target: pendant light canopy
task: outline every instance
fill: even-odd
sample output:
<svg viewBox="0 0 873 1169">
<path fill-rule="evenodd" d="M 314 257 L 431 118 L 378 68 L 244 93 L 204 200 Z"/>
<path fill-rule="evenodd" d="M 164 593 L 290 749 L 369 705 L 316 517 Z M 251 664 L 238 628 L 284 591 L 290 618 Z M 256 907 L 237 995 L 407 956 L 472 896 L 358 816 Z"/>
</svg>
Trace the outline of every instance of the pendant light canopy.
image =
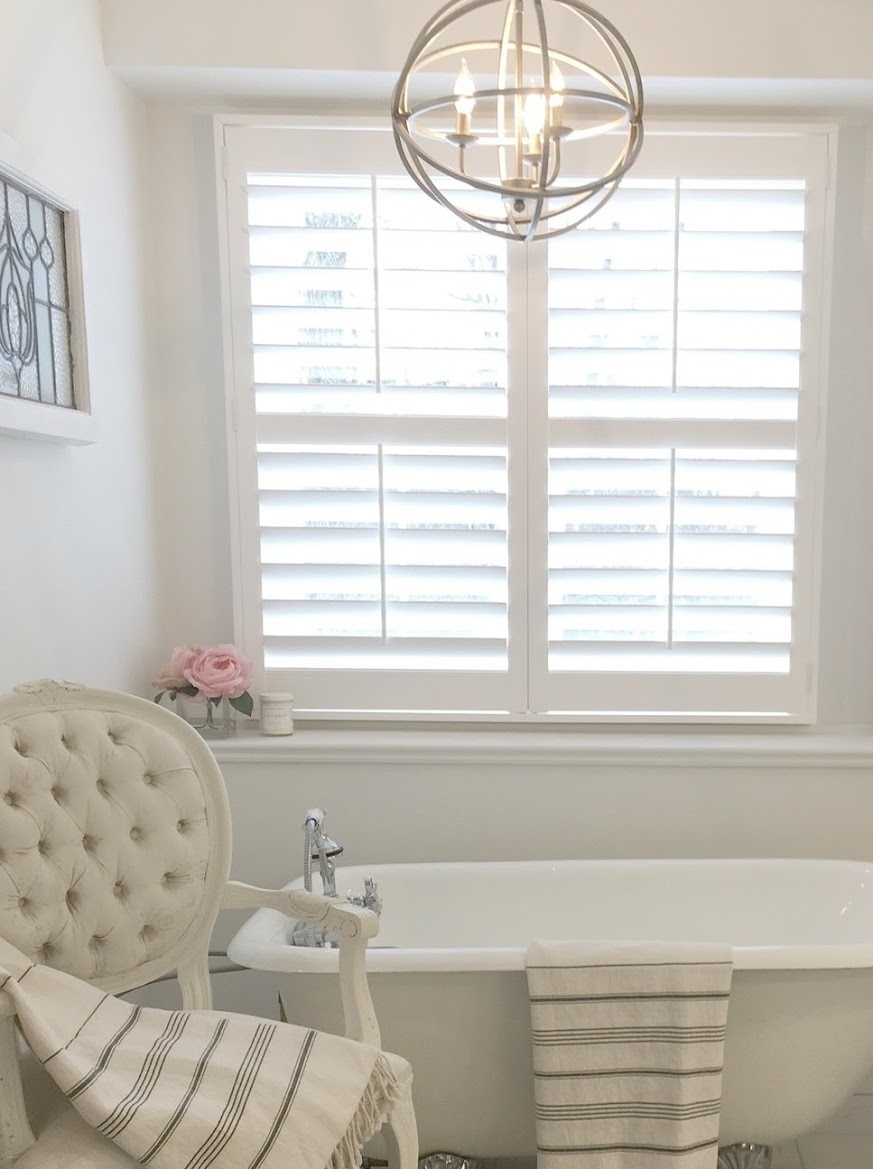
<svg viewBox="0 0 873 1169">
<path fill-rule="evenodd" d="M 608 20 L 580 0 L 465 0 L 450 0 L 422 30 L 412 47 L 392 96 L 392 119 L 396 145 L 409 174 L 424 191 L 470 225 L 497 236 L 526 241 L 551 237 L 576 227 L 605 203 L 635 160 L 642 144 L 643 94 L 639 69 L 626 40 Z"/>
</svg>

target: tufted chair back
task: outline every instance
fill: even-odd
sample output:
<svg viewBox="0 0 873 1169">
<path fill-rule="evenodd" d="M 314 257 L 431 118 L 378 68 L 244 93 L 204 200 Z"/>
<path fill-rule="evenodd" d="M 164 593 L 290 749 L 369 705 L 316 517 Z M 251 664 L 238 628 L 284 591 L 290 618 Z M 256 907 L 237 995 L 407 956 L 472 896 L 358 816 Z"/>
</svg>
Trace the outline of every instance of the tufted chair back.
<svg viewBox="0 0 873 1169">
<path fill-rule="evenodd" d="M 208 941 L 226 884 L 230 862 L 230 817 L 222 778 L 213 756 L 199 735 L 176 715 L 145 700 L 65 683 L 28 683 L 0 701 L 0 935 L 33 958 L 119 994 L 170 971 L 187 967 L 205 994 Z"/>
</svg>

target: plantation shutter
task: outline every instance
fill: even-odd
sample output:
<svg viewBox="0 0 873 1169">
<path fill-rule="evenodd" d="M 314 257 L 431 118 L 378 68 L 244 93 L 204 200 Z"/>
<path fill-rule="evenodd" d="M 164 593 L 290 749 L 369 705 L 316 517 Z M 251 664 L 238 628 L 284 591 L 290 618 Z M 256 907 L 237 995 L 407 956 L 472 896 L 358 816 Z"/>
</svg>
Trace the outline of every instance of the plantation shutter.
<svg viewBox="0 0 873 1169">
<path fill-rule="evenodd" d="M 234 377 L 232 462 L 236 487 L 239 619 L 244 644 L 263 664 L 264 685 L 296 692 L 298 709 L 325 717 L 373 713 L 611 719 L 802 719 L 809 716 L 813 690 L 817 388 L 826 155 L 822 136 L 780 131 L 707 137 L 651 132 L 633 175 L 588 225 L 544 244 L 514 247 L 468 227 L 424 195 L 402 174 L 385 130 L 311 122 L 294 129 L 226 126 L 227 248 Z"/>
<path fill-rule="evenodd" d="M 259 622 L 265 674 L 301 694 L 296 678 L 305 677 L 306 704 L 325 709 L 452 709 L 509 703 L 506 244 L 469 229 L 425 197 L 389 157 L 378 174 L 371 159 L 368 174 L 296 173 L 281 169 L 245 169 L 243 200 L 248 247 L 237 251 L 247 270 L 251 339 L 252 437 L 257 488 Z"/>
<path fill-rule="evenodd" d="M 811 179 L 821 177 L 804 143 L 777 143 L 760 172 L 739 176 L 726 160 L 687 158 L 679 174 L 628 179 L 589 228 L 550 241 L 547 260 L 547 455 L 545 511 L 547 626 L 533 689 L 547 710 L 589 710 L 611 717 L 631 714 L 786 715 L 807 704 L 811 661 L 809 590 L 812 569 L 799 529 L 808 531 L 812 516 L 798 507 L 801 390 L 812 399 L 818 374 L 814 316 L 809 310 L 817 260 L 806 226 L 819 215 Z"/>
</svg>

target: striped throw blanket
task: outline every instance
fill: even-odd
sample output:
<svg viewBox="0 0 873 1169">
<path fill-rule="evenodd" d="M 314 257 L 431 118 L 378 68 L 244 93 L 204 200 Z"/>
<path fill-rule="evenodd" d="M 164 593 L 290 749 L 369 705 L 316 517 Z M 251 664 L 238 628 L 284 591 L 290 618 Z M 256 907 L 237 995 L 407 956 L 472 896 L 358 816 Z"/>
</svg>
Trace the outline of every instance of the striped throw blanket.
<svg viewBox="0 0 873 1169">
<path fill-rule="evenodd" d="M 712 946 L 554 942 L 535 941 L 527 952 L 527 974 L 531 1007 L 538 1169 L 635 1169 L 714 1169 L 717 1159 L 723 1051 L 732 968 L 730 947 Z"/>
<path fill-rule="evenodd" d="M 84 1119 L 143 1165 L 167 1169 L 357 1169 L 361 1147 L 379 1127 L 397 1092 L 396 1080 L 379 1050 L 335 1036 L 261 1019 L 209 1011 L 166 1011 L 133 1006 L 52 968 L 36 964 L 0 940 L 0 984 L 15 1002 L 21 1027 L 30 1047 Z"/>
</svg>

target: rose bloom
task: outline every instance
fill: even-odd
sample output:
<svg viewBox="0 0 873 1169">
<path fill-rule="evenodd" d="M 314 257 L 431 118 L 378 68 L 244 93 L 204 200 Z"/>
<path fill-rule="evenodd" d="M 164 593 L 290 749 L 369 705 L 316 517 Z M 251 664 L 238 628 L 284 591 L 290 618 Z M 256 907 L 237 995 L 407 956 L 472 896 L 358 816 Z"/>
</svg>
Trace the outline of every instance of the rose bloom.
<svg viewBox="0 0 873 1169">
<path fill-rule="evenodd" d="M 174 690 L 187 684 L 185 671 L 201 653 L 201 647 L 192 643 L 173 649 L 169 660 L 161 669 L 159 675 L 150 683 L 156 688 L 162 690 Z"/>
<path fill-rule="evenodd" d="M 185 680 L 197 689 L 204 698 L 217 698 L 221 697 L 236 698 L 242 695 L 248 688 L 252 680 L 253 666 L 233 645 L 219 645 L 202 650 L 186 668 L 184 672 Z"/>
</svg>

